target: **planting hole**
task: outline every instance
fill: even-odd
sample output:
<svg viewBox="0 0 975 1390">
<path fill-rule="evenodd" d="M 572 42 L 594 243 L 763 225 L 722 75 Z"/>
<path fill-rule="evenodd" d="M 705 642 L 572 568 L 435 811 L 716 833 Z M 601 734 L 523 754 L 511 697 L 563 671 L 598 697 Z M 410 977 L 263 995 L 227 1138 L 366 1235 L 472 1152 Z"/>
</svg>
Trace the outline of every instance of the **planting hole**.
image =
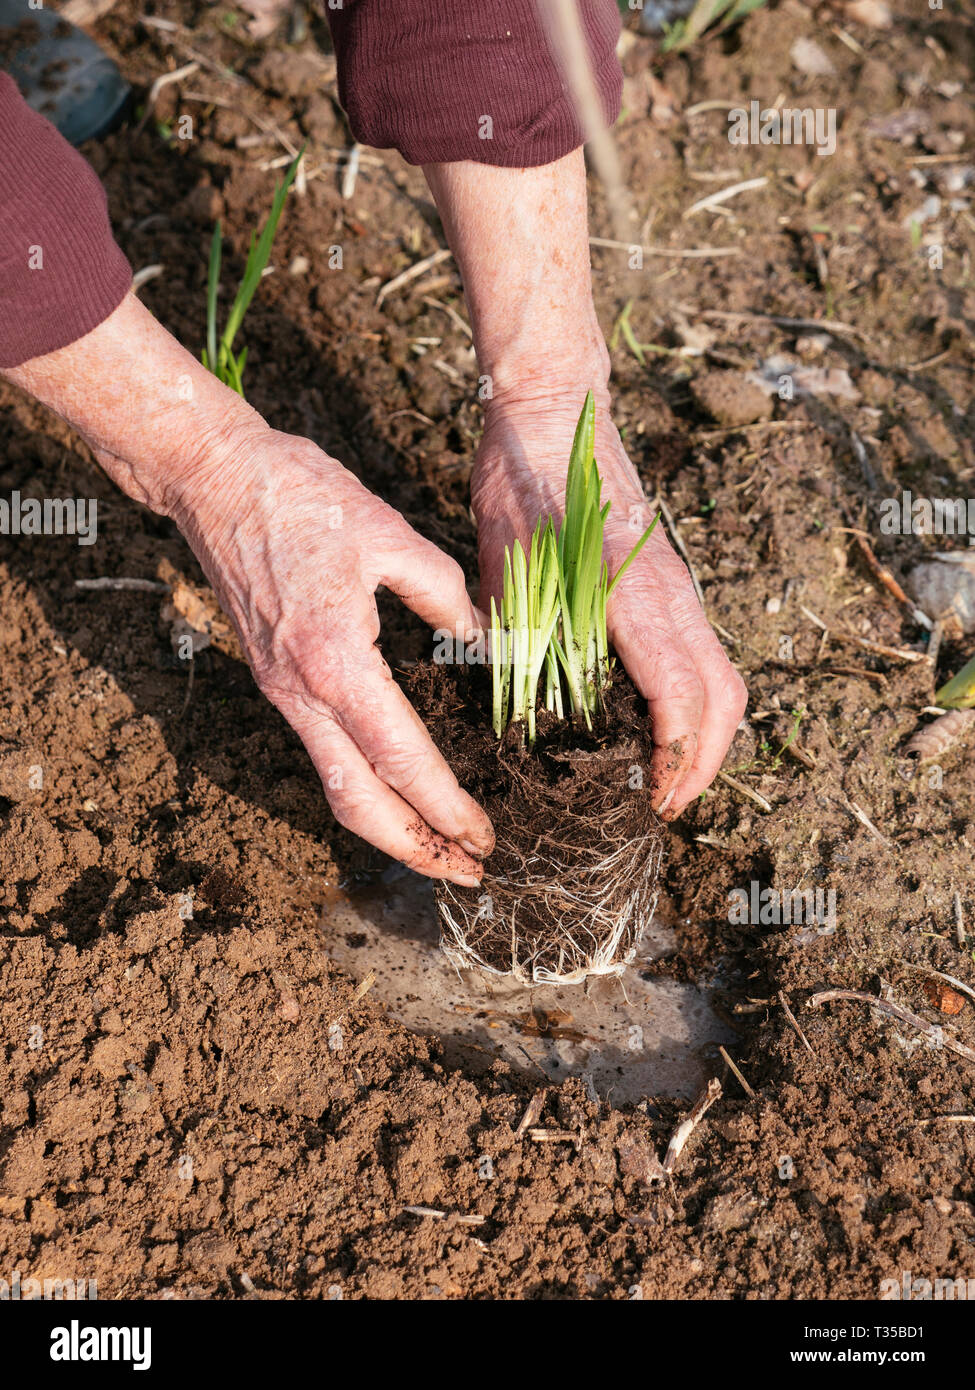
<svg viewBox="0 0 975 1390">
<path fill-rule="evenodd" d="M 322 925 L 327 953 L 356 981 L 374 970 L 376 978 L 369 995 L 412 1031 L 441 1038 L 447 1064 L 478 1072 L 500 1057 L 539 1082 L 543 1072 L 555 1083 L 570 1075 L 588 1076 L 598 1096 L 617 1106 L 657 1095 L 691 1099 L 716 1069 L 718 1045 L 735 1041 L 735 1033 L 715 1014 L 710 990 L 667 978 L 642 978 L 649 964 L 674 951 L 673 929 L 655 918 L 622 979 L 592 978 L 587 987 L 526 986 L 454 970 L 439 950 L 439 927 L 431 882 L 397 865 L 386 871 L 383 882 L 350 896 L 337 892 L 323 914 Z"/>
</svg>

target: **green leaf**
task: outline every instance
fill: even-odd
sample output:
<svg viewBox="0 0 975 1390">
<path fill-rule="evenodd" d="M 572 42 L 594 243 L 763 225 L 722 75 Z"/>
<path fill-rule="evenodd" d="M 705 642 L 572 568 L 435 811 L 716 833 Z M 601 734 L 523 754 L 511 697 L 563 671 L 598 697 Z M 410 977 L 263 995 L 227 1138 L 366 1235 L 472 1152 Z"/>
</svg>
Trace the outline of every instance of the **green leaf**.
<svg viewBox="0 0 975 1390">
<path fill-rule="evenodd" d="M 937 705 L 947 708 L 975 708 L 975 656 L 964 667 L 937 692 L 935 699 Z"/>
<path fill-rule="evenodd" d="M 296 176 L 305 148 L 304 143 L 287 170 L 283 183 L 276 188 L 268 218 L 259 238 L 252 234 L 245 270 L 222 335 L 217 336 L 217 306 L 221 261 L 222 231 L 218 220 L 211 242 L 207 290 L 207 346 L 205 352 L 205 365 L 220 379 L 243 395 L 242 376 L 246 360 L 246 349 L 235 360 L 232 349 L 235 339 L 269 261 L 273 243 L 287 194 Z"/>
<path fill-rule="evenodd" d="M 608 588 L 607 599 L 611 596 L 617 585 L 630 564 L 639 552 L 655 528 L 660 518 L 660 514 L 658 513 L 633 548 L 616 573 Z"/>
</svg>

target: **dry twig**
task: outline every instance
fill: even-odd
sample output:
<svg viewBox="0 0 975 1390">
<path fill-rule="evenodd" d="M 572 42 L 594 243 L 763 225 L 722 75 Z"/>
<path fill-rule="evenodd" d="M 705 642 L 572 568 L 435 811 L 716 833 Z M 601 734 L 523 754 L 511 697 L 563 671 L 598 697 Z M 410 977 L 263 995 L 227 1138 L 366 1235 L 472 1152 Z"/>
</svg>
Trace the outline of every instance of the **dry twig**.
<svg viewBox="0 0 975 1390">
<path fill-rule="evenodd" d="M 664 1173 L 668 1175 L 672 1174 L 683 1151 L 694 1130 L 702 1120 L 707 1111 L 722 1094 L 721 1084 L 716 1078 L 712 1078 L 696 1099 L 691 1110 L 675 1131 L 668 1145 L 663 1164 Z"/>
<path fill-rule="evenodd" d="M 755 1099 L 755 1092 L 729 1054 L 723 1046 L 719 1046 L 719 1052 L 729 1068 L 741 1085 L 749 1099 Z"/>
<path fill-rule="evenodd" d="M 813 1055 L 813 1050 L 804 1032 L 801 1028 L 786 999 L 784 991 L 779 991 L 778 997 L 779 1001 L 788 1020 L 796 1032 L 808 1052 Z"/>
<path fill-rule="evenodd" d="M 542 1088 L 533 1094 L 515 1132 L 515 1137 L 520 1137 L 528 1130 L 536 1125 L 540 1117 L 548 1089 Z"/>
</svg>

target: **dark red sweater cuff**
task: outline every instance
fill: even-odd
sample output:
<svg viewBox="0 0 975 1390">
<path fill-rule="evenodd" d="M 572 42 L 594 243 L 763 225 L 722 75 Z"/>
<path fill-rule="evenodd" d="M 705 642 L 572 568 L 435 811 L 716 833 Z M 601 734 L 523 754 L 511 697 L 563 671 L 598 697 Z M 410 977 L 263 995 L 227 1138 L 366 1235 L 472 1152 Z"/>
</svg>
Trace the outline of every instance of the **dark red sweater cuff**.
<svg viewBox="0 0 975 1390">
<path fill-rule="evenodd" d="M 11 78 L 0 72 L 0 350 L 0 367 L 11 367 L 64 346 L 84 336 L 112 313 L 131 286 L 131 268 L 112 237 L 104 192 L 92 168 L 50 124 L 25 104 Z"/>
<path fill-rule="evenodd" d="M 412 164 L 470 161 L 505 167 L 527 167 L 550 163 L 583 144 L 583 134 L 536 10 L 535 0 L 347 0 L 340 9 L 327 9 L 338 65 L 339 93 L 354 136 L 360 143 L 397 150 Z M 616 0 L 581 0 L 580 7 L 605 117 L 614 123 L 621 108 L 622 74 L 615 52 L 621 26 Z"/>
</svg>

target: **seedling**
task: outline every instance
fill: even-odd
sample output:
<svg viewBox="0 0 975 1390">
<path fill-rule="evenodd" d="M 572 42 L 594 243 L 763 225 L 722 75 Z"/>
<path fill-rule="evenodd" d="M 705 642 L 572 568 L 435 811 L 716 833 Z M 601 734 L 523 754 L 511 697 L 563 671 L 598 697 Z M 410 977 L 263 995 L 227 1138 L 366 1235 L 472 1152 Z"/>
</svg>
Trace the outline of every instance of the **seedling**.
<svg viewBox="0 0 975 1390">
<path fill-rule="evenodd" d="M 657 524 L 656 516 L 611 579 L 603 555 L 604 527 L 611 503 L 601 504 L 602 483 L 594 457 L 595 409 L 592 391 L 588 392 L 577 426 L 568 467 L 564 516 L 557 531 L 552 517 L 538 520 L 527 556 L 519 540 L 505 550 L 501 610 L 491 598 L 491 654 L 494 733 L 500 738 L 511 723 L 525 725 L 529 746 L 535 742 L 537 691 L 543 668 L 545 675 L 545 707 L 562 719 L 567 704 L 572 715 L 591 729 L 611 679 L 607 631 L 608 599 Z"/>
<path fill-rule="evenodd" d="M 305 146 L 303 145 L 286 171 L 284 182 L 276 188 L 269 216 L 259 236 L 252 234 L 244 274 L 222 334 L 218 336 L 217 313 L 222 251 L 222 230 L 220 220 L 216 223 L 210 249 L 207 296 L 207 344 L 201 354 L 202 364 L 224 383 L 243 396 L 242 379 L 247 357 L 246 345 L 237 355 L 233 349 L 234 341 L 268 263 L 285 200 L 296 175 Z"/>
<path fill-rule="evenodd" d="M 749 13 L 765 4 L 767 0 L 699 0 L 686 19 L 679 19 L 672 25 L 665 25 L 665 34 L 661 45 L 663 52 L 679 52 L 686 49 L 721 20 L 720 29 L 713 32 L 721 32 L 741 20 Z"/>
<path fill-rule="evenodd" d="M 945 708 L 972 708 L 975 704 L 975 656 L 958 673 L 939 689 L 935 697 L 937 704 Z"/>
</svg>

